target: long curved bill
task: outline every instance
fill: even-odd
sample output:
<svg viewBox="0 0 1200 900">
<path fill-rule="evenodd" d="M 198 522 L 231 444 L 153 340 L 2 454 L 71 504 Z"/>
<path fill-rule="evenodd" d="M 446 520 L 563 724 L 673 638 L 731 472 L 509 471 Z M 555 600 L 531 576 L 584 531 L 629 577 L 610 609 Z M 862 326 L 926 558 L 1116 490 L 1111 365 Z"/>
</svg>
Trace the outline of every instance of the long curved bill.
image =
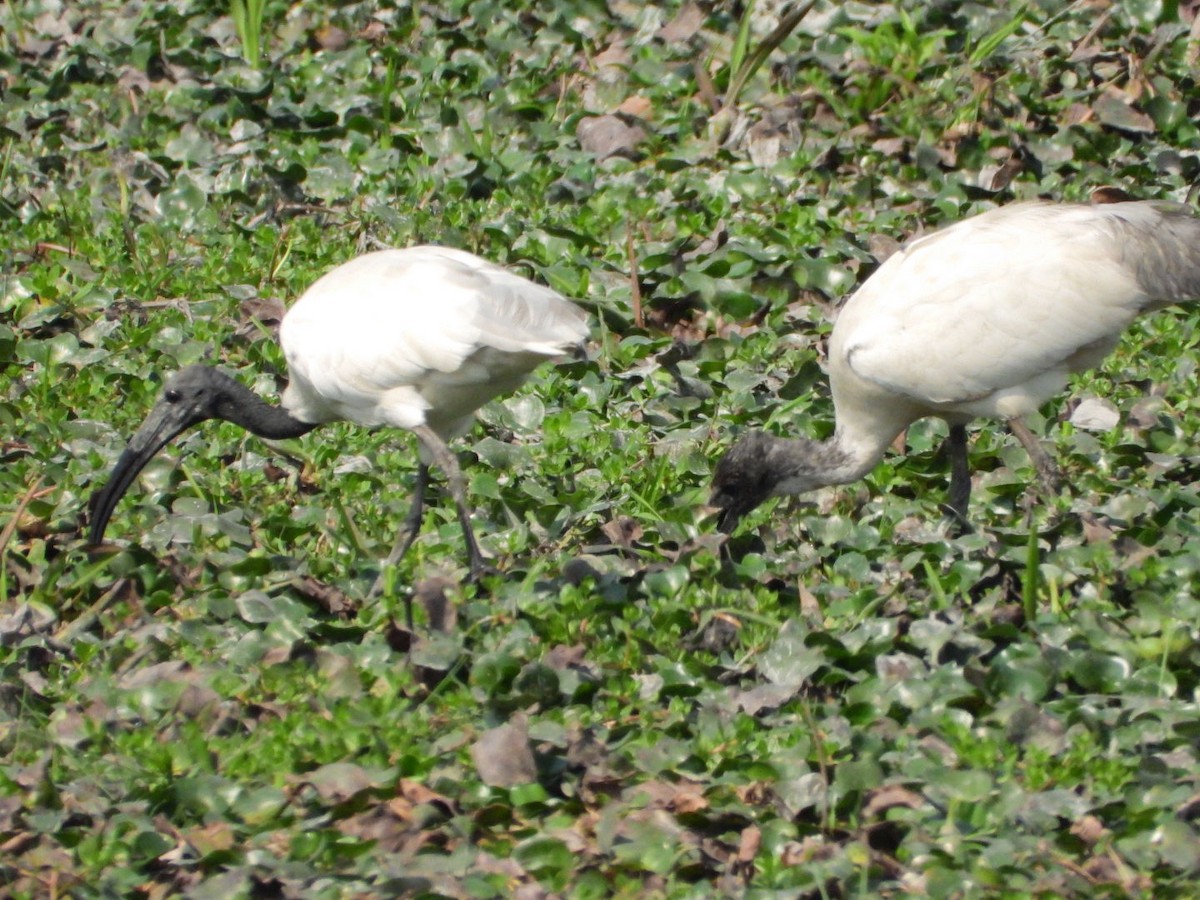
<svg viewBox="0 0 1200 900">
<path fill-rule="evenodd" d="M 159 402 L 152 410 L 140 428 L 130 439 L 125 450 L 121 454 L 106 484 L 93 495 L 89 503 L 91 514 L 88 543 L 94 546 L 101 543 L 108 523 L 118 502 L 141 471 L 156 454 L 176 436 L 201 420 L 193 411 L 178 403 Z"/>
<path fill-rule="evenodd" d="M 746 514 L 759 504 L 745 497 L 720 488 L 715 488 L 712 493 L 707 511 L 715 513 L 717 520 L 717 528 L 719 532 L 727 535 L 732 533 Z"/>
<path fill-rule="evenodd" d="M 732 534 L 743 517 L 746 511 L 739 508 L 735 505 L 726 505 L 720 507 L 717 515 L 717 528 L 719 532 L 727 535 Z"/>
</svg>

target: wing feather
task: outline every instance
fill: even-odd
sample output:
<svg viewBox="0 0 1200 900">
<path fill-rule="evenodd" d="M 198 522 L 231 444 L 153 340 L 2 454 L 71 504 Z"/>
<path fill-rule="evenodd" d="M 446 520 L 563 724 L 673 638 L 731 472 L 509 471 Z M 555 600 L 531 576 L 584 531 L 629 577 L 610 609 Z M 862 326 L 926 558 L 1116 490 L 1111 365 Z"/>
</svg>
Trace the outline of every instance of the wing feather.
<svg viewBox="0 0 1200 900">
<path fill-rule="evenodd" d="M 1079 359 L 1105 353 L 1139 312 L 1156 301 L 1123 261 L 1128 240 L 1151 241 L 1161 213 L 1147 203 L 1094 206 L 1016 204 L 968 219 L 917 240 L 886 261 L 845 306 L 836 324 L 831 348 L 857 376 L 924 405 L 945 407 L 972 402 L 1028 384 L 1038 393 L 1053 392 L 1055 378 L 1045 379 L 1046 373 L 1060 373 L 1063 380 Z"/>
<path fill-rule="evenodd" d="M 280 336 L 294 385 L 285 401 L 323 418 L 344 417 L 367 425 L 388 422 L 407 427 L 424 420 L 424 411 L 445 401 L 452 407 L 443 410 L 445 418 L 460 417 L 519 380 L 542 359 L 561 354 L 588 335 L 584 312 L 551 290 L 468 253 L 449 248 L 422 246 L 371 253 L 354 259 L 327 273 L 306 291 L 284 318 Z"/>
</svg>

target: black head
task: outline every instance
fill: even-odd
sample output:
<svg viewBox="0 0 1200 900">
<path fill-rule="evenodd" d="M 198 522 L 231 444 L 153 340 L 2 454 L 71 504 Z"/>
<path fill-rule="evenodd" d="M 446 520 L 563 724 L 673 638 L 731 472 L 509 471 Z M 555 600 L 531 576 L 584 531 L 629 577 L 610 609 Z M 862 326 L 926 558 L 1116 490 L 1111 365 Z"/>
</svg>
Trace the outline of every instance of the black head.
<svg viewBox="0 0 1200 900">
<path fill-rule="evenodd" d="M 743 436 L 718 463 L 714 475 L 711 504 L 722 508 L 717 528 L 729 534 L 744 515 L 754 509 L 770 497 L 801 494 L 831 483 L 839 483 L 850 460 L 834 440 L 824 442 L 802 437 L 789 439 L 777 438 L 763 432 L 752 432 Z"/>
<path fill-rule="evenodd" d="M 711 505 L 719 507 L 718 530 L 727 534 L 734 530 L 742 517 L 757 507 L 771 496 L 776 482 L 770 466 L 771 451 L 777 439 L 763 432 L 756 431 L 744 435 L 718 462 L 714 473 Z"/>
<path fill-rule="evenodd" d="M 208 419 L 225 417 L 223 408 L 231 402 L 227 385 L 232 379 L 217 370 L 198 365 L 188 367 L 173 375 L 166 383 L 159 401 L 133 436 L 119 458 L 107 483 L 90 500 L 91 518 L 88 542 L 94 545 L 101 542 L 108 522 L 117 503 L 142 469 L 162 448 L 180 433 Z"/>
</svg>

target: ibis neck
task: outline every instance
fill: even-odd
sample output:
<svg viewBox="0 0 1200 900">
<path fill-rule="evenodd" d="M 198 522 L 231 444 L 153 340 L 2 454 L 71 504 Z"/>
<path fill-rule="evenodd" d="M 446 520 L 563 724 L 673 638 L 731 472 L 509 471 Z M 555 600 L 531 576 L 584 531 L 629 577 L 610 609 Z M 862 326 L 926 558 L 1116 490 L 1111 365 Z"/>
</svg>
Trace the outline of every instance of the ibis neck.
<svg viewBox="0 0 1200 900">
<path fill-rule="evenodd" d="M 817 451 L 822 463 L 827 484 L 834 485 L 846 485 L 858 480 L 870 472 L 883 457 L 883 452 L 887 445 L 880 446 L 874 441 L 864 444 L 852 439 L 839 429 L 831 438 L 817 443 Z"/>
<path fill-rule="evenodd" d="M 842 484 L 856 481 L 866 476 L 880 462 L 896 434 L 882 435 L 878 434 L 856 435 L 839 426 L 832 437 L 824 443 L 828 450 L 831 464 L 829 474 L 832 484 Z"/>
<path fill-rule="evenodd" d="M 238 381 L 222 373 L 218 373 L 222 384 L 222 396 L 217 405 L 217 413 L 221 418 L 239 425 L 256 435 L 269 439 L 283 439 L 301 436 L 316 427 L 316 423 L 306 422 L 293 416 L 284 407 L 271 405 Z"/>
<path fill-rule="evenodd" d="M 779 484 L 776 492 L 785 494 L 805 492 L 819 486 L 851 483 L 860 479 L 874 468 L 883 454 L 883 448 L 862 445 L 850 440 L 840 430 L 827 440 L 796 439 L 779 441 L 775 455 Z"/>
</svg>

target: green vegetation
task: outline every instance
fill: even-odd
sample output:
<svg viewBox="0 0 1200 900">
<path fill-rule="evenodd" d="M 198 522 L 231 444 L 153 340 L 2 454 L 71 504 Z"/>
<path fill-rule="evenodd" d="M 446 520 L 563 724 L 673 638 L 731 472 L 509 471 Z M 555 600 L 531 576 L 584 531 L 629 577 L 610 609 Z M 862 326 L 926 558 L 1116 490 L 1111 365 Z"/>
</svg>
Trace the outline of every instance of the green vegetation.
<svg viewBox="0 0 1200 900">
<path fill-rule="evenodd" d="M 230 0 L 230 12 L 243 48 L 243 56 L 252 68 L 258 68 L 261 60 L 263 18 L 265 10 L 265 0 Z"/>
<path fill-rule="evenodd" d="M 866 481 L 757 511 L 732 543 L 731 566 L 702 508 L 714 459 L 744 427 L 813 433 L 829 428 L 831 408 L 819 360 L 836 303 L 868 275 L 888 243 L 1001 202 L 1036 196 L 1082 200 L 1101 185 L 1184 201 L 1200 175 L 1196 51 L 1182 3 L 884 4 L 818 3 L 763 64 L 745 68 L 777 23 L 767 7 L 610 2 L 268 3 L 259 60 L 221 3 L 28 0 L 0 5 L 0 878 L 9 896 L 513 897 L 854 896 L 1193 896 L 1200 871 L 1200 516 L 1196 482 L 1200 404 L 1195 310 L 1167 312 L 1136 325 L 1111 359 L 1033 423 L 1054 445 L 1071 487 L 1045 502 L 1021 448 L 990 423 L 972 433 L 974 535 L 949 537 L 939 511 L 948 480 L 940 422 L 922 422 Z M 336 425 L 273 445 L 221 424 L 194 432 L 145 470 L 108 530 L 120 551 L 90 556 L 82 547 L 81 514 L 171 370 L 204 359 L 269 395 L 286 372 L 272 333 L 281 308 L 325 270 L 365 249 L 422 242 L 462 246 L 577 297 L 594 317 L 593 358 L 541 371 L 521 393 L 490 406 L 464 441 L 479 536 L 501 573 L 478 590 L 460 588 L 462 539 L 450 504 L 437 501 L 386 602 L 362 603 L 406 509 L 417 458 L 410 435 Z M 417 639 L 402 626 L 408 591 L 429 608 L 448 598 L 454 621 Z M 1071 423 L 1072 404 L 1092 395 L 1115 403 L 1121 423 L 1096 433 Z M 748 75 L 721 130 L 710 119 L 739 68 Z M 632 130 L 588 128 L 619 109 Z"/>
</svg>

